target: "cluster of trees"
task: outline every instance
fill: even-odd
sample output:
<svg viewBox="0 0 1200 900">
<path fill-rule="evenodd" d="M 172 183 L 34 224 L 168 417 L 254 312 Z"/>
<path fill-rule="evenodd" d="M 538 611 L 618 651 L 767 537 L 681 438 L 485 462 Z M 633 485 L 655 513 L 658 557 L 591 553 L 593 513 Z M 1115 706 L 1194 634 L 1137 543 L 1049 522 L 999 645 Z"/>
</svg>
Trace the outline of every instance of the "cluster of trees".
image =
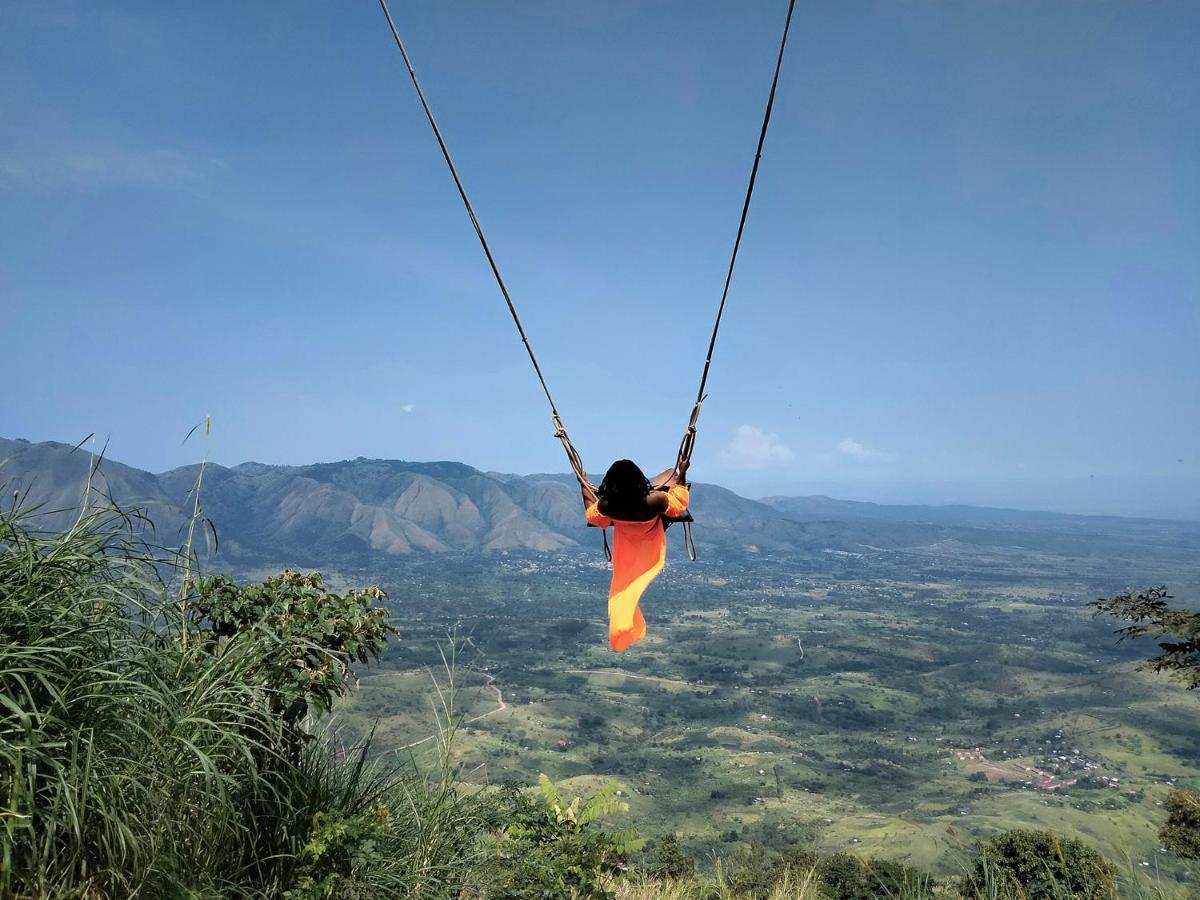
<svg viewBox="0 0 1200 900">
<path fill-rule="evenodd" d="M 1018 830 L 1006 832 L 979 846 L 972 867 L 960 878 L 939 880 L 915 868 L 886 860 L 866 859 L 844 852 L 823 855 L 805 849 L 793 849 L 774 856 L 756 844 L 730 865 L 724 882 L 729 893 L 743 900 L 766 900 L 781 896 L 827 900 L 876 900 L 881 897 L 914 900 L 938 897 L 954 897 L 963 900 L 1056 900 L 1113 900 L 1117 895 L 1117 868 L 1085 844 L 1044 831 Z M 655 876 L 680 882 L 696 881 L 695 863 L 685 852 L 677 835 L 669 834 L 660 839 L 647 871 Z M 792 892 L 779 890 L 787 884 Z"/>
</svg>

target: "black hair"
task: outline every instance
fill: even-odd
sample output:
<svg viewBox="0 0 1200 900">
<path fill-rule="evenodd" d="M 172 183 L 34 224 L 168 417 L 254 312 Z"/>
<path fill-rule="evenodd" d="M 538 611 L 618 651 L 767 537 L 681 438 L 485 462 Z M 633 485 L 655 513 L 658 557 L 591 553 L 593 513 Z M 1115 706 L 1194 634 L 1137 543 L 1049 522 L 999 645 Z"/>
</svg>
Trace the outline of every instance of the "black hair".
<svg viewBox="0 0 1200 900">
<path fill-rule="evenodd" d="M 616 461 L 610 466 L 597 490 L 597 495 L 602 503 L 602 512 L 611 518 L 632 521 L 639 521 L 646 518 L 646 499 L 651 490 L 651 484 L 642 471 L 632 460 L 622 459 Z"/>
</svg>

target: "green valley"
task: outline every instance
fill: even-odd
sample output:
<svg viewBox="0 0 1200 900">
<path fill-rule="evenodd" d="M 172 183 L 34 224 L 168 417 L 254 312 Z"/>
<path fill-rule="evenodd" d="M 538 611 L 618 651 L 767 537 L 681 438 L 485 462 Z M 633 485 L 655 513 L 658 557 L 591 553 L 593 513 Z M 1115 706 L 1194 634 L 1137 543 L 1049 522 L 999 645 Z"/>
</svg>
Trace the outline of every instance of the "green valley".
<svg viewBox="0 0 1200 900">
<path fill-rule="evenodd" d="M 1100 561 L 1033 553 L 992 561 L 986 577 L 966 573 L 980 564 L 973 546 L 944 546 L 915 553 L 818 554 L 803 564 L 771 556 L 675 563 L 645 601 L 651 634 L 643 644 L 618 657 L 604 643 L 602 558 L 506 559 L 486 563 L 424 562 L 396 575 L 389 588 L 403 635 L 383 664 L 393 671 L 367 678 L 339 712 L 349 732 L 362 733 L 378 719 L 377 744 L 400 753 L 425 753 L 432 720 L 419 714 L 433 677 L 445 681 L 439 649 L 457 642 L 463 723 L 456 747 L 462 769 L 472 781 L 529 783 L 541 772 L 582 787 L 613 776 L 626 785 L 634 819 L 651 834 L 678 831 L 694 855 L 726 854 L 741 843 L 857 850 L 955 874 L 963 868 L 964 848 L 1007 828 L 1037 826 L 1084 837 L 1107 854 L 1142 870 L 1182 879 L 1189 867 L 1160 851 L 1156 833 L 1169 789 L 1200 786 L 1200 727 L 1195 696 L 1161 678 L 1134 671 L 1139 648 L 1115 645 L 1110 622 L 1093 620 L 1084 604 L 1120 574 Z M 1168 576 L 1195 584 L 1196 564 L 1181 556 Z"/>
</svg>

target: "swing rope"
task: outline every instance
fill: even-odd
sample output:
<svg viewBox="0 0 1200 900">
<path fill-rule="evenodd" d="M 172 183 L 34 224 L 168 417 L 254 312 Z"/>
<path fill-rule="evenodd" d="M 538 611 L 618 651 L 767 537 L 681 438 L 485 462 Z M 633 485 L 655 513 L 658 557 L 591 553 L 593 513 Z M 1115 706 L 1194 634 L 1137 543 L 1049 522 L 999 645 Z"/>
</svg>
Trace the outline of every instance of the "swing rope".
<svg viewBox="0 0 1200 900">
<path fill-rule="evenodd" d="M 556 437 L 562 444 L 571 467 L 581 486 L 593 490 L 579 454 L 572 444 L 517 311 L 497 264 L 478 218 L 460 177 L 443 136 L 420 84 L 414 68 L 388 8 L 386 0 L 378 0 L 396 45 L 401 55 L 426 116 L 431 127 L 497 283 L 532 364 L 550 408 Z"/>
<path fill-rule="evenodd" d="M 705 391 L 714 351 L 750 206 L 775 99 L 787 41 L 796 0 L 789 0 L 788 8 L 770 90 L 767 101 L 739 222 L 721 297 L 711 335 L 694 406 L 678 452 L 674 472 L 681 478 L 689 465 L 696 439 L 697 425 L 702 405 L 706 397 Z"/>
<path fill-rule="evenodd" d="M 575 476 L 585 490 L 595 490 L 588 479 L 579 454 L 571 442 L 514 304 L 439 127 L 417 77 L 415 70 L 388 8 L 387 0 L 378 0 L 392 35 L 467 212 L 550 407 L 556 438 L 561 442 Z M 788 8 L 770 89 L 734 243 L 695 401 L 676 459 L 674 471 L 681 479 L 689 466 L 696 439 L 698 419 L 706 396 L 705 391 L 716 343 L 750 206 L 772 112 L 796 0 L 789 0 Z"/>
</svg>

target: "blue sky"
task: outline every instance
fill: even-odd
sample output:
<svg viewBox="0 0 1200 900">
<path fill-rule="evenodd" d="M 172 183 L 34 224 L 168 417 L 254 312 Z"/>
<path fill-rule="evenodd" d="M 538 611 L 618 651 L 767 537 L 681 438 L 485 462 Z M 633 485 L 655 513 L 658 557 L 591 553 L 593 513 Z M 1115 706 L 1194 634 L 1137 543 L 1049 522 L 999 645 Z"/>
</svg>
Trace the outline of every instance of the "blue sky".
<svg viewBox="0 0 1200 900">
<path fill-rule="evenodd" d="M 868 499 L 978 502 L 1098 511 L 1200 515 L 1200 11 L 1194 2 L 915 0 L 800 2 L 759 183 L 712 376 L 693 475 L 753 494 L 819 491 Z M 297 463 L 359 456 L 462 460 L 489 470 L 564 471 L 537 386 L 375 4 L 7 3 L 0 28 L 0 313 L 7 385 L 0 398 L 0 435 L 38 440 L 109 436 L 114 457 L 155 471 L 196 460 L 203 448 L 180 439 L 206 413 L 216 422 L 209 450 L 215 460 Z M 652 469 L 669 463 L 688 412 L 731 243 L 786 3 L 781 2 L 443 2 L 394 3 L 395 14 L 576 442 L 592 470 L 628 454 Z"/>
</svg>

